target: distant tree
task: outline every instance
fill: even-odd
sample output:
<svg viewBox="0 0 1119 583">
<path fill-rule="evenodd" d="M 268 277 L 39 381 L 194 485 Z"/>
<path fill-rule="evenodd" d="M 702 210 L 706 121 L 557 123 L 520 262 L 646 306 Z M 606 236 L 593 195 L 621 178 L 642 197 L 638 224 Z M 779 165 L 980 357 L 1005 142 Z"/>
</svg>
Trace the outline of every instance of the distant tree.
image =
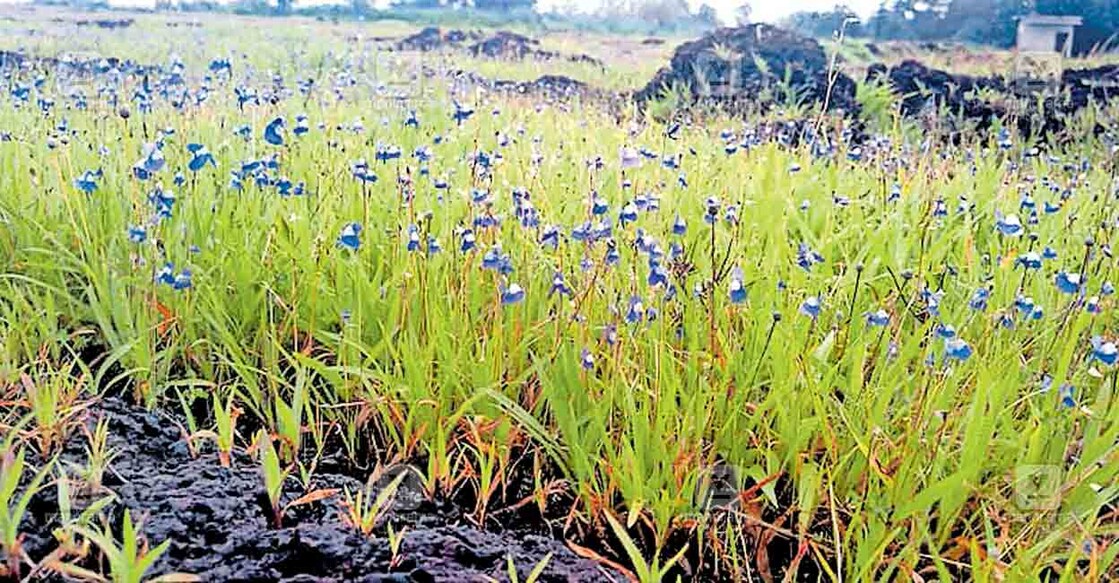
<svg viewBox="0 0 1119 583">
<path fill-rule="evenodd" d="M 864 36 L 863 24 L 856 13 L 846 5 L 841 4 L 826 12 L 806 11 L 794 13 L 781 22 L 784 26 L 809 36 L 822 37 L 830 36 L 842 29 L 846 36 L 853 37 Z"/>
<path fill-rule="evenodd" d="M 294 2 L 294 0 L 277 0 L 277 12 L 282 15 L 286 15 L 291 13 Z"/>
<path fill-rule="evenodd" d="M 532 11 L 535 7 L 535 0 L 474 0 L 474 7 L 480 10 L 499 12 L 506 12 L 519 10 L 522 11 L 527 10 Z"/>
<path fill-rule="evenodd" d="M 695 18 L 703 25 L 710 28 L 714 28 L 720 26 L 721 22 L 718 13 L 715 8 L 704 2 L 697 11 Z"/>
<path fill-rule="evenodd" d="M 744 26 L 750 24 L 753 12 L 751 2 L 747 1 L 738 6 L 735 11 L 735 17 L 736 23 L 740 26 Z"/>
</svg>

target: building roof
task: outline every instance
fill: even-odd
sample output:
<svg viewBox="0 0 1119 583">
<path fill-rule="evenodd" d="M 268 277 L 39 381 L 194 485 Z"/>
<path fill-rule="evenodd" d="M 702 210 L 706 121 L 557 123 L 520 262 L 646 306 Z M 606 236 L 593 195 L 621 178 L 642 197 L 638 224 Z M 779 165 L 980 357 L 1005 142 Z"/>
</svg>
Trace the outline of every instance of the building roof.
<svg viewBox="0 0 1119 583">
<path fill-rule="evenodd" d="M 1021 17 L 1021 23 L 1027 26 L 1037 26 L 1041 27 L 1050 26 L 1079 26 L 1083 24 L 1083 18 L 1079 16 L 1068 16 L 1032 14 Z"/>
</svg>

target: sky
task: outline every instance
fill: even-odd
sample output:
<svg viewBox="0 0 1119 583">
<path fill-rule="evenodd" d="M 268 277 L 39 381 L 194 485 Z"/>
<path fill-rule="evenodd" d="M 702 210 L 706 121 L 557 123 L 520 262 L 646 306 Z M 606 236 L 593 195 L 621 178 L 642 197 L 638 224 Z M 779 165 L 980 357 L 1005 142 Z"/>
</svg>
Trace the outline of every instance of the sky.
<svg viewBox="0 0 1119 583">
<path fill-rule="evenodd" d="M 838 3 L 843 3 L 864 17 L 871 15 L 878 7 L 880 0 L 750 0 L 752 7 L 752 20 L 759 22 L 775 22 L 788 15 L 798 11 L 815 10 L 819 11 L 830 10 Z M 715 8 L 724 19 L 731 19 L 736 9 L 744 0 L 705 0 L 710 5 Z M 139 6 L 152 7 L 156 0 L 109 0 L 110 4 L 116 6 Z M 545 10 L 556 5 L 571 5 L 573 0 L 538 0 L 538 5 Z M 295 0 L 296 5 L 340 3 L 344 0 Z M 593 9 L 600 0 L 574 0 L 574 4 L 582 8 Z M 688 0 L 690 4 L 697 7 L 703 0 Z M 12 0 L 0 0 L 1 5 Z"/>
</svg>

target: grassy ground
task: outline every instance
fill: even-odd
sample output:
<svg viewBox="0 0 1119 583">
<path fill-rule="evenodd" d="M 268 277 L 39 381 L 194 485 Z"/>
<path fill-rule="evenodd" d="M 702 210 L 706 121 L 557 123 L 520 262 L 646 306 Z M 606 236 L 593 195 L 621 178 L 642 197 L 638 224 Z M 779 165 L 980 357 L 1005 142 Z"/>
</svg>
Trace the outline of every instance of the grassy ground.
<svg viewBox="0 0 1119 583">
<path fill-rule="evenodd" d="M 278 448 L 264 467 L 305 480 L 318 445 L 331 443 L 380 463 L 419 462 L 432 497 L 472 491 L 472 513 L 481 522 L 502 504 L 503 481 L 513 474 L 533 476 L 540 505 L 553 488 L 573 494 L 569 536 L 601 533 L 642 542 L 613 556 L 644 581 L 655 581 L 687 540 L 727 579 L 765 570 L 755 552 L 774 536 L 791 537 L 828 580 L 954 579 L 1066 581 L 1115 577 L 1119 458 L 1113 336 L 1114 167 L 1107 146 L 1088 138 L 1050 156 L 1022 157 L 1029 144 L 965 148 L 883 140 L 858 151 L 839 140 L 831 154 L 767 143 L 735 148 L 754 126 L 722 120 L 674 131 L 637 117 L 619 122 L 590 106 L 532 108 L 532 101 L 451 93 L 436 79 L 419 93 L 419 67 L 446 64 L 511 79 L 558 71 L 607 87 L 635 87 L 662 63 L 637 39 L 547 38 L 549 47 L 601 57 L 610 67 L 482 62 L 457 55 L 385 53 L 373 36 L 404 33 L 404 27 L 200 16 L 201 27 L 167 27 L 164 16 L 144 15 L 124 32 L 79 28 L 40 16 L 1 22 L 0 48 L 26 47 L 41 54 L 87 51 L 161 64 L 182 57 L 192 93 L 211 58 L 230 57 L 233 81 L 213 80 L 206 102 L 177 109 L 155 87 L 147 114 L 132 99 L 138 79 L 119 87 L 120 103 L 97 97 L 99 82 L 45 83 L 19 108 L 7 89 L 0 107 L 0 185 L 0 368 L 9 450 L 27 452 L 28 472 L 56 478 L 50 460 L 85 402 L 120 390 L 148 406 L 180 409 L 189 415 L 187 430 L 213 437 L 221 448 Z M 734 494 L 710 507 L 711 475 L 730 472 Z M 145 144 L 158 144 L 166 163 L 141 181 Z M 216 163 L 191 171 L 191 143 L 204 145 Z M 286 121 L 283 144 L 268 144 L 264 129 L 277 117 Z M 85 371 L 71 355 L 90 346 L 105 357 Z M 254 87 L 261 102 L 237 105 L 235 86 Z M 604 220 L 612 230 L 595 241 L 585 240 L 583 223 L 597 231 Z M 477 113 L 457 123 L 451 98 Z M 261 159 L 264 169 L 244 171 L 233 189 L 230 175 Z M 296 80 L 314 77 L 317 89 L 301 94 Z M 306 135 L 293 135 L 300 113 L 308 116 Z M 376 160 L 390 146 L 400 147 L 400 159 Z M 40 96 L 56 100 L 47 115 L 35 103 Z M 83 90 L 89 107 L 79 110 L 72 89 Z M 431 149 L 429 162 L 412 156 L 420 146 Z M 638 146 L 656 153 L 627 160 Z M 1044 250 L 1039 269 L 1023 265 Z M 238 433 L 232 409 L 245 410 Z M 404 124 L 413 108 L 420 127 Z"/>
</svg>

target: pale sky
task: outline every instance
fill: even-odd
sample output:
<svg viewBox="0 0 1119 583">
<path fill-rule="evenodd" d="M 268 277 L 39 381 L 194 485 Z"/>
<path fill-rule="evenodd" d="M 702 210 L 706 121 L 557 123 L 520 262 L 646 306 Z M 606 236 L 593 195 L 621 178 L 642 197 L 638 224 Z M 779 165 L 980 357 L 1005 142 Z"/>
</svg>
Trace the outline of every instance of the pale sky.
<svg viewBox="0 0 1119 583">
<path fill-rule="evenodd" d="M 751 0 L 753 20 L 760 22 L 774 22 L 794 12 L 808 10 L 829 11 L 838 3 L 845 4 L 864 17 L 869 17 L 877 8 L 882 0 Z M 543 11 L 558 5 L 575 5 L 592 10 L 602 0 L 538 0 L 538 4 Z M 730 18 L 743 0 L 706 0 L 711 5 L 725 18 Z M 109 0 L 110 4 L 116 6 L 136 6 L 153 7 L 156 0 Z M 346 0 L 295 0 L 296 6 L 341 3 Z M 687 0 L 690 5 L 697 6 L 705 0 Z M 12 0 L 0 0 L 0 6 Z M 13 0 L 17 3 L 22 3 L 21 0 Z M 371 2 L 376 5 L 381 2 Z"/>
</svg>

